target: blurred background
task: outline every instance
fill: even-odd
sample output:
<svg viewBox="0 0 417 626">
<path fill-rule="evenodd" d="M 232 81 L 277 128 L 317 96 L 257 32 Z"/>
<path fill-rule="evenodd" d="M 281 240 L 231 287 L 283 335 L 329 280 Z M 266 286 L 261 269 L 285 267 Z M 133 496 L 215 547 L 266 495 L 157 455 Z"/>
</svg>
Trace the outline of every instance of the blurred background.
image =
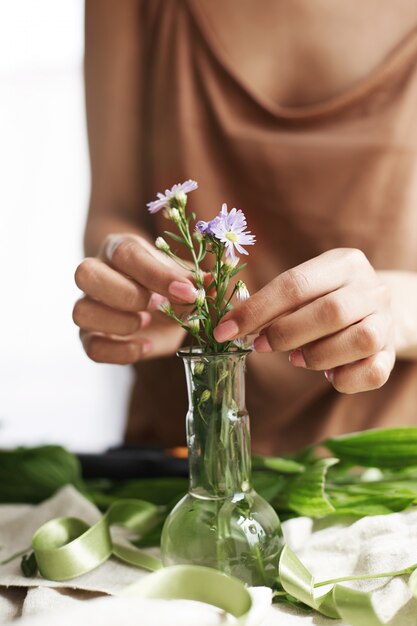
<svg viewBox="0 0 417 626">
<path fill-rule="evenodd" d="M 82 258 L 82 236 L 89 195 L 89 174 L 83 91 L 83 0 L 4 0 L 0 5 L 0 267 L 1 293 L 0 316 L 0 447 L 57 442 L 76 451 L 99 451 L 121 441 L 129 386 L 131 381 L 129 368 L 92 363 L 83 353 L 71 315 L 73 303 L 80 296 L 73 280 L 75 268 Z"/>
</svg>

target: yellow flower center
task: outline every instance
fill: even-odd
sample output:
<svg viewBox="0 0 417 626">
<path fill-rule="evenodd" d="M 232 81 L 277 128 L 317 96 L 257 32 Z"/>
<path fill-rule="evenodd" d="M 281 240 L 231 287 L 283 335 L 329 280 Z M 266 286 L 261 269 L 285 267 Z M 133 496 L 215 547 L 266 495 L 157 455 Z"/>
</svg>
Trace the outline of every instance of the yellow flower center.
<svg viewBox="0 0 417 626">
<path fill-rule="evenodd" d="M 227 238 L 230 242 L 235 243 L 237 242 L 238 238 L 237 234 L 234 232 L 230 231 L 225 234 L 226 240 Z"/>
</svg>

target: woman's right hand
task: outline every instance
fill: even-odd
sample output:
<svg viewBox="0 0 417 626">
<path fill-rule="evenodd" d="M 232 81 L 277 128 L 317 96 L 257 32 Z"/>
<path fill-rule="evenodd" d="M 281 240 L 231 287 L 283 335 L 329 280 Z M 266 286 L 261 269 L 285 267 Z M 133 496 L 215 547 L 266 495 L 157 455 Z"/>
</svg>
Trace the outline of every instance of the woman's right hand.
<svg viewBox="0 0 417 626">
<path fill-rule="evenodd" d="M 85 295 L 75 303 L 73 313 L 74 322 L 80 329 L 80 335 L 85 352 L 93 361 L 120 364 L 131 364 L 143 358 L 167 356 L 174 353 L 180 346 L 185 335 L 181 327 L 158 311 L 159 306 L 166 298 L 175 306 L 195 302 L 196 292 L 191 272 L 183 269 L 140 236 L 115 234 L 107 237 L 97 257 L 85 258 L 75 272 L 75 282 Z"/>
</svg>

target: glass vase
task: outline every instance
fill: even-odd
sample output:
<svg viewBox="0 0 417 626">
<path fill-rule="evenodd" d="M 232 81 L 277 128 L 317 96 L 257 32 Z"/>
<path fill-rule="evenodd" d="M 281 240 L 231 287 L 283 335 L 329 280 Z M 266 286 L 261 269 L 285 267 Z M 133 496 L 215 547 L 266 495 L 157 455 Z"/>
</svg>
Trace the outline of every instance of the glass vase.
<svg viewBox="0 0 417 626">
<path fill-rule="evenodd" d="M 266 585 L 272 587 L 277 580 L 279 555 L 283 545 L 281 526 L 277 514 L 267 501 L 258 495 L 251 486 L 251 460 L 249 419 L 245 404 L 245 362 L 248 351 L 241 350 L 223 354 L 207 354 L 198 349 L 178 353 L 184 362 L 190 407 L 186 417 L 186 425 L 189 465 L 189 492 L 175 507 L 167 518 L 163 529 L 161 543 L 162 559 L 165 566 L 177 564 L 197 564 L 212 567 L 238 578 L 252 586 Z"/>
</svg>

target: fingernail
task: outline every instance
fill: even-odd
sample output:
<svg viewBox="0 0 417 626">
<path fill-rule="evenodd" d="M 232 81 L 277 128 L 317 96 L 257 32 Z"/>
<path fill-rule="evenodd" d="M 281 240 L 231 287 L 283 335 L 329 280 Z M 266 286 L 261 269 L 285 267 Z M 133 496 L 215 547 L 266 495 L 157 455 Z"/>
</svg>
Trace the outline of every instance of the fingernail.
<svg viewBox="0 0 417 626">
<path fill-rule="evenodd" d="M 331 383 L 333 383 L 334 377 L 334 369 L 324 370 L 324 374 L 327 380 Z"/>
<path fill-rule="evenodd" d="M 150 353 L 153 347 L 152 343 L 148 341 L 142 344 L 142 354 L 146 354 Z"/>
<path fill-rule="evenodd" d="M 254 343 L 254 347 L 257 352 L 272 352 L 272 349 L 270 344 L 266 335 L 260 335 L 260 336 L 256 338 Z"/>
<path fill-rule="evenodd" d="M 151 323 L 152 319 L 152 318 L 151 314 L 147 311 L 141 311 L 139 314 L 141 324 L 141 328 L 145 328 L 146 327 Z"/>
<path fill-rule="evenodd" d="M 306 367 L 306 362 L 305 360 L 301 349 L 298 349 L 291 351 L 289 355 L 289 360 L 292 365 L 296 367 Z"/>
<path fill-rule="evenodd" d="M 115 250 L 122 241 L 124 240 L 125 236 L 123 235 L 115 235 L 108 238 L 105 245 L 104 252 L 105 257 L 110 261 L 111 261 Z"/>
<path fill-rule="evenodd" d="M 150 311 L 155 311 L 159 309 L 160 305 L 166 301 L 166 298 L 160 294 L 156 293 L 153 293 L 150 298 L 148 303 L 147 308 Z"/>
<path fill-rule="evenodd" d="M 235 337 L 239 334 L 239 328 L 234 320 L 228 320 L 219 324 L 216 328 L 213 333 L 215 338 L 217 342 L 223 342 L 231 339 Z"/>
<path fill-rule="evenodd" d="M 169 294 L 173 296 L 179 300 L 189 303 L 191 303 L 195 301 L 197 291 L 190 283 L 186 283 L 178 281 L 174 281 L 169 284 L 168 290 Z"/>
</svg>

